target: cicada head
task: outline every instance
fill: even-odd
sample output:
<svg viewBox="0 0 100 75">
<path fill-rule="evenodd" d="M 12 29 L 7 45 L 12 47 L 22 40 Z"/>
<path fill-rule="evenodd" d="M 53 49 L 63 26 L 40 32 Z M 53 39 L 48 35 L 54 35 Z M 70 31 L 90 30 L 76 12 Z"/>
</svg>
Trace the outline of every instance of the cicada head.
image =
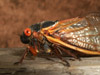
<svg viewBox="0 0 100 75">
<path fill-rule="evenodd" d="M 43 22 L 32 25 L 28 28 L 26 28 L 23 32 L 23 33 L 20 37 L 22 43 L 27 44 L 31 43 L 33 39 L 37 39 L 38 32 L 43 28 L 50 26 L 54 24 L 56 24 L 54 23 L 58 21 L 45 21 Z M 34 34 L 35 34 L 35 35 L 34 36 Z"/>
<path fill-rule="evenodd" d="M 32 25 L 24 30 L 21 36 L 20 37 L 22 43 L 27 44 L 31 43 L 32 41 L 33 38 L 34 40 L 33 32 L 35 32 L 33 31 L 38 32 L 38 30 L 40 30 L 39 26 L 40 28 L 40 24 L 35 24 L 33 25 Z"/>
<path fill-rule="evenodd" d="M 29 40 L 30 36 L 31 38 L 32 32 L 30 28 L 26 28 L 23 33 L 20 37 L 22 43 L 27 44 L 30 42 L 30 38 Z"/>
</svg>

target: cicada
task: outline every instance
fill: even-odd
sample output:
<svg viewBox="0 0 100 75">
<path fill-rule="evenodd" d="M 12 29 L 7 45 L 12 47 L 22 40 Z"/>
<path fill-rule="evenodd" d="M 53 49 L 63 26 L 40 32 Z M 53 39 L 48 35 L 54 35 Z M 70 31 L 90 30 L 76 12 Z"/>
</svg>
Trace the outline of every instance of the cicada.
<svg viewBox="0 0 100 75">
<path fill-rule="evenodd" d="M 70 64 L 65 60 L 62 58 L 62 53 L 66 53 L 64 54 L 69 55 L 77 59 L 78 57 L 77 55 L 72 52 L 73 51 L 79 52 L 90 55 L 100 55 L 100 13 L 92 13 L 82 18 L 77 17 L 75 18 L 65 20 L 57 21 L 45 21 L 32 25 L 25 29 L 21 36 L 20 37 L 22 43 L 27 44 L 28 44 L 28 46 L 21 60 L 19 61 L 22 62 L 22 61 L 25 57 L 28 51 L 30 51 L 33 55 L 37 55 L 37 52 L 39 52 L 39 50 L 44 49 L 51 49 L 49 50 L 55 54 L 53 55 L 55 55 L 59 58 L 67 63 L 68 66 Z M 72 50 L 67 50 L 70 49 Z"/>
</svg>

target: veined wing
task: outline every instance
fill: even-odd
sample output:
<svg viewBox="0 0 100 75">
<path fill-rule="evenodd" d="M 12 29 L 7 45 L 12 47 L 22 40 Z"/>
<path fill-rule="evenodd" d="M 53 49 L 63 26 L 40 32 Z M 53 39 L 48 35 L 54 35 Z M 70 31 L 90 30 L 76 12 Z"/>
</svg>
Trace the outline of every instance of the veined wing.
<svg viewBox="0 0 100 75">
<path fill-rule="evenodd" d="M 57 38 L 57 37 L 62 41 L 68 44 L 73 45 L 77 47 L 89 50 L 100 51 L 100 13 L 93 13 L 91 14 L 90 14 L 83 18 L 76 18 L 66 21 L 62 21 L 58 22 L 54 28 L 49 30 L 50 36 Z"/>
</svg>

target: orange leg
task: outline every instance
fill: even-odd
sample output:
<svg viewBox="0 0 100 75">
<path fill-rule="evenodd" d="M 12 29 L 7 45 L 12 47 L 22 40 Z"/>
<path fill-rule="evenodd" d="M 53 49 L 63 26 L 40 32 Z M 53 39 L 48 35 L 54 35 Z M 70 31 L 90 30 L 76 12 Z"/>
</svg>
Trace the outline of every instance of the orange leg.
<svg viewBox="0 0 100 75">
<path fill-rule="evenodd" d="M 28 46 L 29 50 L 33 55 L 34 56 L 38 55 L 37 54 L 37 47 L 34 43 L 35 48 L 31 47 L 33 46 Z"/>
</svg>

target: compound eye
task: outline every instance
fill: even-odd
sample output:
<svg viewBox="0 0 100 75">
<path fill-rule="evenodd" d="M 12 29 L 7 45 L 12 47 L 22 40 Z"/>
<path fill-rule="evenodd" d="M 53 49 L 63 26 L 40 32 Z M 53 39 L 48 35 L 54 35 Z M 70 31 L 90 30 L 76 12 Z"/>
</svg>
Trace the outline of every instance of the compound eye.
<svg viewBox="0 0 100 75">
<path fill-rule="evenodd" d="M 30 28 L 26 28 L 24 31 L 24 33 L 26 36 L 30 36 L 31 34 L 31 29 Z"/>
</svg>

